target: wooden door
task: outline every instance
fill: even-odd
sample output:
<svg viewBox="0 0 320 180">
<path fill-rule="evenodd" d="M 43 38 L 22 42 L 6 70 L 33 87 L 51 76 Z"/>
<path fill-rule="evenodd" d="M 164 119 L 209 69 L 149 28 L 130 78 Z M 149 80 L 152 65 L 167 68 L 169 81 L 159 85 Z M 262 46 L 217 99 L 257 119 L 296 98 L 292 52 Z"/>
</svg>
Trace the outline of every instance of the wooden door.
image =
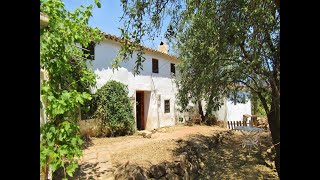
<svg viewBox="0 0 320 180">
<path fill-rule="evenodd" d="M 137 129 L 139 130 L 143 130 L 145 129 L 144 116 L 144 95 L 143 91 L 137 91 L 136 94 L 136 115 Z"/>
</svg>

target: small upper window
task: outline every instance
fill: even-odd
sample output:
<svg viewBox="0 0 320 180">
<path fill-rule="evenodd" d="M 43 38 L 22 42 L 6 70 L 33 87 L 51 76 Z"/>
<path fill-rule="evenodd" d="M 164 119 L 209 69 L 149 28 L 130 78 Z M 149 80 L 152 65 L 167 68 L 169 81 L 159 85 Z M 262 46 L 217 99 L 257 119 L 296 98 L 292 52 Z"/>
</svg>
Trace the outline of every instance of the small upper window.
<svg viewBox="0 0 320 180">
<path fill-rule="evenodd" d="M 166 113 L 170 113 L 170 100 L 165 100 L 164 103 L 164 112 Z"/>
<path fill-rule="evenodd" d="M 171 63 L 171 73 L 174 74 L 175 74 L 175 64 Z"/>
<path fill-rule="evenodd" d="M 153 58 L 152 59 L 152 72 L 155 73 L 159 73 L 158 64 L 158 60 Z"/>
</svg>

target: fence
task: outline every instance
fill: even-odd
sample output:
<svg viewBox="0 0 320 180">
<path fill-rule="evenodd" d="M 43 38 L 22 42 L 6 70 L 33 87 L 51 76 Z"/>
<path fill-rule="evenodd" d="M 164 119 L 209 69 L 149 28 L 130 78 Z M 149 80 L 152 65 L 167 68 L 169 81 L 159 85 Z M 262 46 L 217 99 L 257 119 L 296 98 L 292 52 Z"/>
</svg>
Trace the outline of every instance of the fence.
<svg viewBox="0 0 320 180">
<path fill-rule="evenodd" d="M 246 121 L 229 121 L 227 122 L 228 126 L 229 129 L 233 129 L 238 126 L 249 126 L 247 125 L 251 124 L 251 122 L 250 120 L 248 124 Z"/>
<path fill-rule="evenodd" d="M 257 116 L 253 115 L 251 115 L 253 116 L 249 115 L 245 114 L 247 115 L 243 115 L 243 120 L 241 121 L 229 121 L 227 122 L 228 126 L 229 129 L 233 129 L 238 126 L 257 126 Z"/>
</svg>

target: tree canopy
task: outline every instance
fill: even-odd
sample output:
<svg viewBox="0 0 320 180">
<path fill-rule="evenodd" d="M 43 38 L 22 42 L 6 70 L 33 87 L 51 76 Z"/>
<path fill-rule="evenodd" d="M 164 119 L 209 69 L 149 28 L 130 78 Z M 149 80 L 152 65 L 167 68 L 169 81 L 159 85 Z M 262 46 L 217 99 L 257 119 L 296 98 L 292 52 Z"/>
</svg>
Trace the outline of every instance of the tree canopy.
<svg viewBox="0 0 320 180">
<path fill-rule="evenodd" d="M 169 14 L 171 19 L 166 36 L 174 45 L 181 63 L 178 68 L 182 76 L 178 79 L 180 104 L 184 106 L 191 98 L 206 99 L 211 109 L 219 108 L 219 100 L 223 95 L 234 94 L 243 85 L 260 98 L 267 115 L 274 145 L 280 143 L 280 10 L 279 1 L 267 0 L 194 0 L 181 1 L 166 0 L 162 1 L 154 0 L 123 0 L 124 17 L 126 18 L 122 36 L 139 43 L 144 35 L 152 35 L 159 31 L 164 18 L 164 14 Z M 280 177 L 280 144 L 276 145 L 276 167 Z M 138 69 L 142 61 L 138 59 L 136 64 Z M 127 46 L 135 47 L 134 43 Z"/>
</svg>

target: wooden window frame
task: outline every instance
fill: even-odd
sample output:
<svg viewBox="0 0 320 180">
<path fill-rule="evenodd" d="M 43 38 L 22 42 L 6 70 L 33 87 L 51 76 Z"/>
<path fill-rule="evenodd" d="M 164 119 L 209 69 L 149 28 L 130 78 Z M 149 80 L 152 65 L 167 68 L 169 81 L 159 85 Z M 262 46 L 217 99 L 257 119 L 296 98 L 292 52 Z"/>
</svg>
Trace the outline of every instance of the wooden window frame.
<svg viewBox="0 0 320 180">
<path fill-rule="evenodd" d="M 159 60 L 154 58 L 152 58 L 152 73 L 159 73 Z"/>
<path fill-rule="evenodd" d="M 174 63 L 170 63 L 171 67 L 171 72 L 174 76 L 176 72 L 175 69 L 175 64 Z"/>
<path fill-rule="evenodd" d="M 164 113 L 170 113 L 170 100 L 164 100 Z M 167 105 L 167 103 L 168 103 L 168 104 Z"/>
</svg>

